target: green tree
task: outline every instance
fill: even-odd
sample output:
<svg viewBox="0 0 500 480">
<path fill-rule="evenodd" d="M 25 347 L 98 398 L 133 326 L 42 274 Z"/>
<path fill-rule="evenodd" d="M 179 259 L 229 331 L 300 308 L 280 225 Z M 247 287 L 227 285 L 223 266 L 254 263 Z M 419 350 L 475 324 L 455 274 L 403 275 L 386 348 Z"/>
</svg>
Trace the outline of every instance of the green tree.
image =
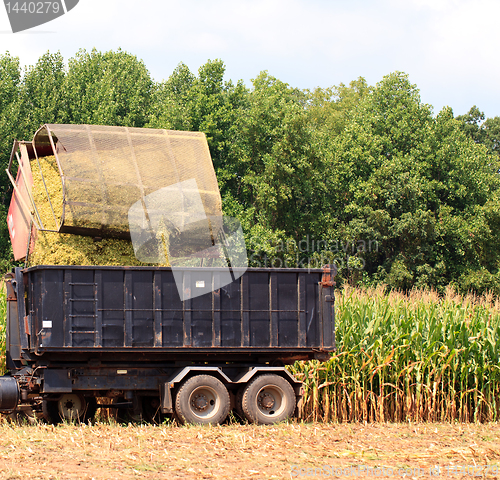
<svg viewBox="0 0 500 480">
<path fill-rule="evenodd" d="M 433 118 L 431 106 L 422 104 L 417 87 L 409 82 L 407 75 L 397 72 L 385 77 L 359 105 L 342 133 L 330 142 L 328 159 L 332 174 L 329 178 L 328 189 L 331 194 L 331 206 L 340 222 L 331 235 L 353 243 L 370 238 L 380 243 L 379 250 L 367 252 L 355 252 L 355 256 L 362 256 L 366 264 L 366 270 L 374 279 L 384 281 L 397 288 L 408 288 L 414 285 L 439 287 L 459 277 L 469 268 L 480 265 L 484 256 L 477 249 L 478 242 L 488 242 L 488 226 L 475 222 L 475 242 L 470 241 L 471 220 L 498 189 L 498 162 L 488 154 L 486 148 L 469 139 L 463 131 L 463 124 L 453 118 L 452 110 L 447 108 Z"/>
<path fill-rule="evenodd" d="M 484 134 L 484 138 L 483 142 L 490 152 L 500 155 L 500 117 L 497 116 L 492 118 L 487 118 L 481 127 Z"/>
<path fill-rule="evenodd" d="M 23 77 L 20 89 L 19 108 L 20 139 L 29 140 L 40 126 L 46 123 L 59 123 L 64 120 L 65 113 L 64 96 L 65 66 L 61 53 L 52 54 L 48 52 L 41 56 L 34 66 L 28 67 Z"/>
<path fill-rule="evenodd" d="M 148 126 L 155 128 L 163 128 L 175 130 L 182 130 L 189 131 L 193 130 L 193 124 L 191 102 L 191 90 L 196 79 L 187 66 L 181 62 L 167 80 L 162 82 L 156 86 L 152 98 L 152 104 L 150 117 Z"/>
<path fill-rule="evenodd" d="M 458 116 L 455 118 L 461 123 L 463 132 L 471 138 L 477 143 L 484 143 L 484 131 L 482 128 L 482 123 L 485 119 L 484 112 L 481 112 L 478 107 L 474 105 L 467 114 Z"/>
<path fill-rule="evenodd" d="M 165 82 L 154 84 L 143 62 L 123 50 L 103 52 L 80 50 L 66 68 L 60 54 L 47 53 L 21 75 L 18 59 L 7 54 L 0 56 L 0 159 L 5 169 L 14 139 L 29 139 L 42 123 L 81 123 L 119 125 L 201 131 L 206 134 L 219 183 L 225 214 L 242 220 L 252 265 L 315 265 L 337 258 L 344 280 L 384 282 L 395 288 L 426 286 L 442 288 L 451 282 L 464 291 L 492 289 L 500 295 L 500 198 L 499 189 L 500 117 L 486 119 L 476 106 L 455 119 L 449 107 L 434 115 L 431 106 L 422 103 L 418 89 L 403 72 L 393 72 L 372 88 L 361 77 L 349 84 L 303 92 L 262 71 L 249 87 L 225 80 L 225 64 L 220 60 L 210 60 L 194 74 L 182 62 Z M 2 173 L 3 205 L 0 210 L 0 257 L 10 258 L 5 219 L 9 185 Z"/>
<path fill-rule="evenodd" d="M 12 57 L 8 52 L 4 55 L 0 55 L 0 155 L 1 171 L 0 175 L 1 193 L 5 204 L 5 195 L 9 188 L 7 179 L 4 172 L 10 157 L 13 141 L 17 133 L 19 118 L 17 108 L 19 104 L 19 96 L 21 77 L 21 71 L 18 57 Z"/>
<path fill-rule="evenodd" d="M 9 191 L 10 189 L 10 184 L 5 172 L 10 156 L 14 139 L 17 135 L 19 118 L 18 112 L 20 84 L 21 80 L 21 70 L 18 57 L 12 57 L 8 52 L 0 57 L 0 174 L 0 266 L 1 270 L 5 270 L 10 263 L 11 249 L 6 220 L 7 206 L 10 199 Z"/>
<path fill-rule="evenodd" d="M 482 112 L 474 105 L 467 114 L 456 117 L 457 120 L 461 123 L 461 127 L 465 134 L 471 138 L 477 143 L 485 145 L 490 153 L 500 155 L 500 117 L 486 118 L 483 112 Z"/>
<path fill-rule="evenodd" d="M 238 180 L 237 188 L 232 190 L 232 198 L 237 198 L 243 210 L 244 222 L 248 233 L 247 244 L 252 249 L 295 264 L 296 245 L 302 238 L 324 228 L 327 212 L 318 213 L 325 195 L 324 166 L 318 155 L 318 145 L 306 106 L 308 94 L 292 87 L 263 71 L 253 82 L 253 87 L 248 96 L 248 106 L 238 120 L 236 126 L 237 136 L 232 150 L 233 162 Z"/>
<path fill-rule="evenodd" d="M 246 89 L 241 81 L 235 85 L 231 82 L 224 81 L 225 65 L 220 59 L 210 60 L 199 68 L 197 77 L 191 73 L 188 67 L 183 63 L 179 64 L 172 74 L 169 79 L 159 84 L 155 93 L 152 111 L 149 123 L 149 127 L 205 132 L 222 192 L 226 190 L 226 183 L 231 180 L 232 173 L 228 174 L 227 169 L 232 170 L 228 160 L 235 133 L 235 123 L 246 103 Z"/>
<path fill-rule="evenodd" d="M 338 135 L 342 132 L 352 113 L 359 103 L 369 94 L 372 89 L 363 77 L 359 77 L 358 79 L 350 82 L 348 86 L 341 84 L 327 88 L 317 88 L 312 91 L 307 91 L 306 109 L 308 110 L 311 124 L 319 128 L 324 128 L 331 135 Z"/>
<path fill-rule="evenodd" d="M 0 55 L 0 115 L 5 115 L 10 104 L 16 99 L 18 92 L 18 87 L 20 82 L 21 76 L 19 61 L 18 57 L 12 57 L 7 51 L 5 55 Z"/>
<path fill-rule="evenodd" d="M 146 123 L 150 112 L 153 83 L 149 73 L 142 61 L 138 60 L 135 56 L 121 50 L 102 53 L 94 49 L 89 53 L 84 50 L 80 50 L 75 57 L 69 60 L 69 67 L 64 88 L 66 115 L 66 123 L 79 123 L 143 127 Z"/>
</svg>

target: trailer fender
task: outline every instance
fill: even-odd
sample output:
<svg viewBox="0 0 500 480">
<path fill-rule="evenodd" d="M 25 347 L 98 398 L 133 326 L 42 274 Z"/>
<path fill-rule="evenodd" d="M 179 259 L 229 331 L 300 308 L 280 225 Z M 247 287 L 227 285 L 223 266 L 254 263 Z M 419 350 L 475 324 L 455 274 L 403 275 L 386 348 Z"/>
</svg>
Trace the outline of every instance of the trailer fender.
<svg viewBox="0 0 500 480">
<path fill-rule="evenodd" d="M 274 373 L 283 377 L 290 382 L 292 386 L 295 389 L 302 386 L 302 382 L 298 381 L 285 367 L 259 366 L 256 366 L 245 372 L 234 381 L 234 383 L 245 384 L 249 382 L 252 378 L 261 373 Z"/>
<path fill-rule="evenodd" d="M 173 407 L 172 390 L 175 386 L 189 377 L 194 373 L 200 373 L 205 374 L 209 373 L 220 380 L 226 385 L 233 383 L 229 377 L 218 367 L 212 366 L 186 366 L 170 380 L 161 386 L 161 413 L 173 413 Z"/>
</svg>

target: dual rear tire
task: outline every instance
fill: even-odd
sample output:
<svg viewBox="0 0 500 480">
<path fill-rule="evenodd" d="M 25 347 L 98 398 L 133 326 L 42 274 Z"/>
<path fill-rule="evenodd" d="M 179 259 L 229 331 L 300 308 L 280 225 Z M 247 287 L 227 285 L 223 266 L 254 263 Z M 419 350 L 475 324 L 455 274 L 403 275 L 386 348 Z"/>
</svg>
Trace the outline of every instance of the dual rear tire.
<svg viewBox="0 0 500 480">
<path fill-rule="evenodd" d="M 296 404 L 296 397 L 293 389 L 289 382 L 282 377 L 274 374 L 264 374 L 256 377 L 248 384 L 240 388 L 236 395 L 236 411 L 241 418 L 255 424 L 270 424 L 280 422 L 294 415 Z M 175 410 L 180 423 L 211 424 L 221 424 L 227 417 L 231 407 L 230 395 L 225 385 L 218 379 L 210 375 L 197 375 L 189 379 L 181 386 L 176 395 Z"/>
<path fill-rule="evenodd" d="M 244 416 L 250 423 L 261 424 L 271 424 L 283 421 L 293 416 L 296 405 L 296 397 L 293 389 L 289 382 L 282 377 L 274 374 L 268 374 L 256 377 L 246 386 L 242 389 L 237 398 L 241 403 L 237 408 L 242 412 Z"/>
<path fill-rule="evenodd" d="M 176 395 L 175 408 L 176 413 L 181 423 L 210 424 L 215 425 L 223 422 L 229 414 L 230 408 L 230 395 L 225 385 L 218 378 L 208 375 L 198 375 L 192 377 L 182 384 Z"/>
</svg>

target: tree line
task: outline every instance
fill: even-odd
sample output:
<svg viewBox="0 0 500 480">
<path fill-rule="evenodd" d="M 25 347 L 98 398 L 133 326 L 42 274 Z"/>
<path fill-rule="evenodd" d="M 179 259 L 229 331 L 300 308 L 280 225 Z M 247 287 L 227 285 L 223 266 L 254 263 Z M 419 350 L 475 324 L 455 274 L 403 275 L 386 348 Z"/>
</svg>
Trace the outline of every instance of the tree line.
<svg viewBox="0 0 500 480">
<path fill-rule="evenodd" d="M 59 53 L 46 53 L 32 66 L 22 70 L 19 59 L 7 53 L 0 55 L 0 226 L 0 259 L 4 270 L 13 264 L 5 218 L 12 190 L 5 174 L 14 138 L 28 140 L 43 123 L 84 123 L 201 131 L 206 133 L 222 196 L 224 213 L 242 221 L 251 266 L 313 267 L 334 261 L 339 266 L 339 279 L 356 284 L 384 283 L 393 288 L 431 287 L 440 290 L 451 284 L 463 292 L 500 292 L 499 186 L 500 117 L 487 118 L 475 105 L 467 114 L 456 116 L 448 106 L 435 115 L 432 106 L 422 102 L 417 88 L 402 71 L 390 73 L 372 87 L 362 78 L 333 87 L 299 90 L 262 71 L 248 86 L 241 81 L 225 81 L 225 64 L 220 60 L 209 60 L 194 73 L 182 62 L 164 82 L 154 82 L 144 62 L 121 50 L 105 52 L 81 50 L 66 63 Z"/>
</svg>

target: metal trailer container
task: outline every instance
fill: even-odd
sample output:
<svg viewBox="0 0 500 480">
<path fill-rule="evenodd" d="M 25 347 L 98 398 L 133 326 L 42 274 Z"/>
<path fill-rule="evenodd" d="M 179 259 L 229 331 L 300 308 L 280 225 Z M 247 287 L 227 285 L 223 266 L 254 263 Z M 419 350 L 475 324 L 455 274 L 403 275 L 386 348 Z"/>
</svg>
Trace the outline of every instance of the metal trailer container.
<svg viewBox="0 0 500 480">
<path fill-rule="evenodd" d="M 274 269 L 250 268 L 239 278 L 222 288 L 215 288 L 224 269 L 212 268 L 181 268 L 183 289 L 207 289 L 206 293 L 182 301 L 177 290 L 172 269 L 159 267 L 38 266 L 25 269 L 17 268 L 6 277 L 7 293 L 7 366 L 10 374 L 0 378 L 0 411 L 33 417 L 43 417 L 53 422 L 63 419 L 85 420 L 93 416 L 97 407 L 97 398 L 108 397 L 107 406 L 136 419 L 158 420 L 165 414 L 175 414 L 182 423 L 221 423 L 233 407 L 242 418 L 255 423 L 273 423 L 293 415 L 301 395 L 301 384 L 283 367 L 301 359 L 326 359 L 335 346 L 333 281 L 336 271 L 334 266 L 326 266 L 322 269 Z"/>
</svg>

